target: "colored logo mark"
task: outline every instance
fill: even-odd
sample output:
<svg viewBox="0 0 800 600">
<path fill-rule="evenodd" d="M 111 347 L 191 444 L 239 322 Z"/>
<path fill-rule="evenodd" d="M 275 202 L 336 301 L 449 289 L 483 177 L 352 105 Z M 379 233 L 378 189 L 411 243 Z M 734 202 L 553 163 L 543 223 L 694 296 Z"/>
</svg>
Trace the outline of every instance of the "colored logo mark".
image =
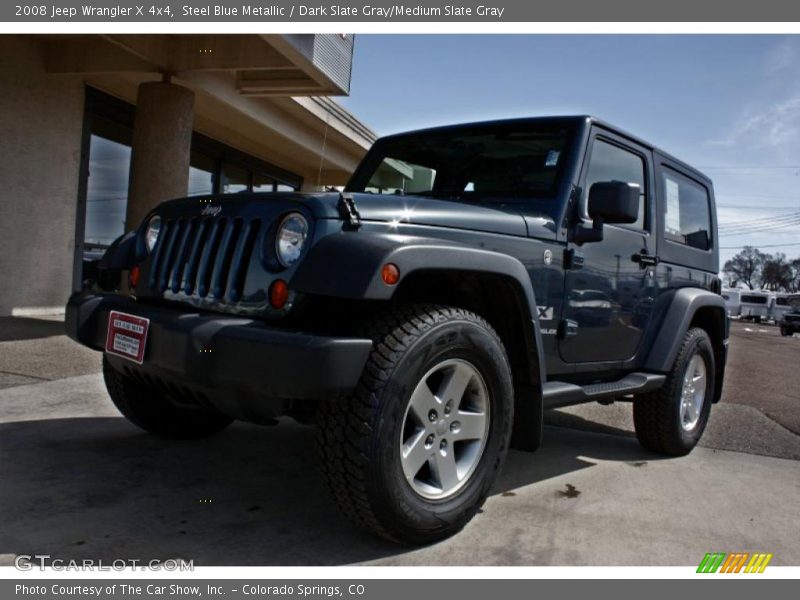
<svg viewBox="0 0 800 600">
<path fill-rule="evenodd" d="M 697 568 L 697 573 L 763 573 L 773 556 L 773 553 L 707 553 Z"/>
</svg>

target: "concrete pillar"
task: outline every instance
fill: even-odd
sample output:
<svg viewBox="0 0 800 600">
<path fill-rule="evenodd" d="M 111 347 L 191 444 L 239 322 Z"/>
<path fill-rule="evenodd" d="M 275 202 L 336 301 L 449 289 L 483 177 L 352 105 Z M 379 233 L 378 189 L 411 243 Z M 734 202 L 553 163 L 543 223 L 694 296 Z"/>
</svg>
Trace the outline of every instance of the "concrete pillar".
<svg viewBox="0 0 800 600">
<path fill-rule="evenodd" d="M 184 196 L 187 192 L 193 119 L 194 93 L 189 89 L 166 82 L 147 82 L 139 85 L 134 123 L 129 192 L 126 219 L 126 230 L 130 231 L 138 226 L 149 211 L 163 201 Z"/>
</svg>

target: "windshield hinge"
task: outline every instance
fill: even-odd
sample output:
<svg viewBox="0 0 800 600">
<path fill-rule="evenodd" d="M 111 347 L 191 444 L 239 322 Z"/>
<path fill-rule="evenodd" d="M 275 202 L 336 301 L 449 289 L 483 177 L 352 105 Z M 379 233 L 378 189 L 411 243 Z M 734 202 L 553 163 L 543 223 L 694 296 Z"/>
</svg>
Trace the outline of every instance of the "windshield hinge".
<svg viewBox="0 0 800 600">
<path fill-rule="evenodd" d="M 341 217 L 345 222 L 345 224 L 348 228 L 357 229 L 361 226 L 361 217 L 354 200 L 352 196 L 343 192 L 340 192 L 338 206 L 338 210 Z"/>
</svg>

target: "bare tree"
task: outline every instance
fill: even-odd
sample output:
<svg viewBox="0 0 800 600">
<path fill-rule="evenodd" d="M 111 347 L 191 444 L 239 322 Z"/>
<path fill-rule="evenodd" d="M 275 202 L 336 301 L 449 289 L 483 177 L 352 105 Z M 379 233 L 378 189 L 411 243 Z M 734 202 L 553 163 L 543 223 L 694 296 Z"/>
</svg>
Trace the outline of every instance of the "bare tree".
<svg viewBox="0 0 800 600">
<path fill-rule="evenodd" d="M 773 291 L 793 291 L 792 286 L 794 275 L 790 264 L 783 253 L 778 253 L 774 256 L 770 255 L 765 255 L 761 273 L 761 287 Z"/>
<path fill-rule="evenodd" d="M 800 258 L 796 258 L 791 260 L 789 264 L 792 274 L 789 291 L 794 292 L 800 291 Z"/>
<path fill-rule="evenodd" d="M 751 289 L 754 289 L 761 279 L 766 255 L 755 248 L 751 246 L 745 246 L 739 253 L 725 263 L 723 267 L 723 272 L 729 278 L 731 286 L 735 286 L 740 282 L 746 285 Z"/>
</svg>

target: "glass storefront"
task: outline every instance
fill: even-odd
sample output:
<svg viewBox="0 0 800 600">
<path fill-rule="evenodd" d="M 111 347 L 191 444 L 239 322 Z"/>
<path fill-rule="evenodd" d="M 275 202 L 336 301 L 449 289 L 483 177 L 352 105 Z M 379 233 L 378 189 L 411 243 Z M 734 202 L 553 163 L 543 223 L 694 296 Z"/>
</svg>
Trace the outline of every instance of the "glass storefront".
<svg viewBox="0 0 800 600">
<path fill-rule="evenodd" d="M 89 176 L 87 180 L 86 217 L 85 222 L 84 243 L 88 245 L 105 246 L 124 233 L 131 154 L 130 145 L 93 133 L 90 141 Z"/>
<path fill-rule="evenodd" d="M 134 106 L 91 88 L 87 88 L 86 97 L 84 155 L 79 202 L 85 209 L 82 216 L 79 212 L 76 238 L 83 241 L 76 247 L 76 261 L 83 261 L 82 279 L 86 279 L 92 262 L 98 259 L 111 242 L 129 229 L 125 224 L 130 170 Z M 200 134 L 193 133 L 187 195 L 194 196 L 221 193 L 231 194 L 249 191 L 293 191 L 300 188 L 302 181 L 300 177 Z"/>
<path fill-rule="evenodd" d="M 193 150 L 190 157 L 190 170 L 188 184 L 187 195 L 191 196 L 206 195 L 214 193 L 215 185 L 215 172 L 217 167 L 216 162 L 213 158 L 197 151 Z"/>
<path fill-rule="evenodd" d="M 87 122 L 89 130 L 88 164 L 86 169 L 85 196 L 86 206 L 83 235 L 84 246 L 105 248 L 126 230 L 125 218 L 130 167 L 134 106 L 90 88 L 87 92 Z M 246 191 L 293 191 L 299 189 L 302 182 L 299 177 L 199 134 L 193 135 L 188 184 L 188 195 L 193 196 L 217 193 L 236 193 Z"/>
</svg>

